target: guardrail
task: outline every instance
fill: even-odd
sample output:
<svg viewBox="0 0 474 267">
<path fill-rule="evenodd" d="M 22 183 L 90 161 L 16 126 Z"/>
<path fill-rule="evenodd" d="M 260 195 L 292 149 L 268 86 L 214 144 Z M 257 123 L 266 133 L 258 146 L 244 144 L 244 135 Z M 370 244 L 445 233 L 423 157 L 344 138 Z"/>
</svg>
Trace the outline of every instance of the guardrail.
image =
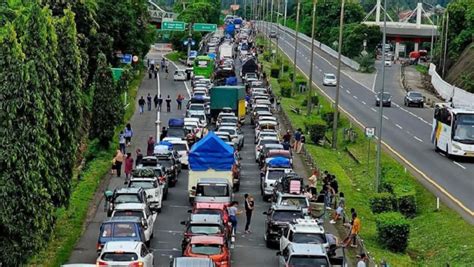
<svg viewBox="0 0 474 267">
<path fill-rule="evenodd" d="M 444 100 L 448 101 L 452 99 L 453 103 L 458 106 L 469 107 L 474 109 L 474 94 L 466 91 L 462 89 L 448 83 L 442 79 L 436 71 L 436 65 L 431 63 L 429 69 L 429 74 L 431 77 L 431 82 L 433 86 L 436 91 Z"/>
</svg>

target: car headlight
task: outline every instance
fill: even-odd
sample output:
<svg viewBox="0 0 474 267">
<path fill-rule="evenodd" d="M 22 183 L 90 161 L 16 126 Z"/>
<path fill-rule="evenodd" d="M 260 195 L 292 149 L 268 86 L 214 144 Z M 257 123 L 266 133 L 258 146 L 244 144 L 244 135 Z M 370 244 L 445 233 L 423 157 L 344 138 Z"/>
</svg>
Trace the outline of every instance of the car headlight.
<svg viewBox="0 0 474 267">
<path fill-rule="evenodd" d="M 455 143 L 452 144 L 453 148 L 454 148 L 458 150 L 462 150 L 461 146 Z"/>
</svg>

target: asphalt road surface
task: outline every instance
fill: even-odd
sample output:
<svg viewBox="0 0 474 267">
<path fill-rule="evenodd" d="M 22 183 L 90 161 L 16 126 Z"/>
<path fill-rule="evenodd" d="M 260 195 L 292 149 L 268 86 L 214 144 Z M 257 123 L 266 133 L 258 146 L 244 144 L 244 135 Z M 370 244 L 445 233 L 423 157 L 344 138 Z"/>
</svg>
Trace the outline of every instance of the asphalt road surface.
<svg viewBox="0 0 474 267">
<path fill-rule="evenodd" d="M 414 166 L 419 170 L 418 175 L 423 183 L 445 201 L 449 205 L 454 208 L 467 220 L 474 224 L 474 198 L 472 194 L 474 190 L 474 161 L 470 159 L 448 159 L 442 154 L 436 153 L 430 139 L 433 115 L 433 109 L 427 108 L 404 107 L 403 102 L 404 93 L 397 82 L 400 76 L 398 66 L 386 67 L 386 90 L 392 94 L 392 107 L 383 109 L 383 124 L 382 139 L 390 147 L 389 151 L 398 153 L 402 160 Z M 345 72 L 341 73 L 340 107 L 348 113 L 363 126 L 374 127 L 378 126 L 379 111 L 375 104 L 375 91 L 379 91 L 381 87 L 381 71 L 378 71 L 377 79 L 375 85 L 371 88 Z M 315 48 L 313 71 L 313 82 L 331 98 L 335 98 L 336 91 L 335 87 L 327 87 L 322 85 L 323 73 L 336 73 L 335 59 Z M 297 66 L 302 70 L 309 71 L 311 51 L 310 43 L 299 40 L 297 50 Z M 280 30 L 279 41 L 279 48 L 293 60 L 295 40 L 294 36 Z M 260 29 L 264 29 L 263 24 Z"/>
</svg>

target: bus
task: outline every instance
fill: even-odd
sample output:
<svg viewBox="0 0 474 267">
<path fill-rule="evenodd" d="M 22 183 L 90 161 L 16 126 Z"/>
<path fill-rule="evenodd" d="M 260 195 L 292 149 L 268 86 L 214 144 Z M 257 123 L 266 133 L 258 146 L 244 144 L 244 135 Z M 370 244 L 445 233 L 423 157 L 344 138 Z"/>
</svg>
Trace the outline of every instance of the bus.
<svg viewBox="0 0 474 267">
<path fill-rule="evenodd" d="M 214 71 L 214 60 L 210 58 L 212 57 L 206 56 L 197 56 L 195 60 L 194 61 L 193 72 L 195 76 L 203 76 L 206 78 L 210 78 L 212 75 Z"/>
<path fill-rule="evenodd" d="M 442 103 L 435 105 L 434 117 L 433 121 L 431 138 L 436 151 L 443 151 L 448 156 L 474 157 L 474 110 L 469 110 L 462 108 L 454 108 L 448 104 Z"/>
</svg>

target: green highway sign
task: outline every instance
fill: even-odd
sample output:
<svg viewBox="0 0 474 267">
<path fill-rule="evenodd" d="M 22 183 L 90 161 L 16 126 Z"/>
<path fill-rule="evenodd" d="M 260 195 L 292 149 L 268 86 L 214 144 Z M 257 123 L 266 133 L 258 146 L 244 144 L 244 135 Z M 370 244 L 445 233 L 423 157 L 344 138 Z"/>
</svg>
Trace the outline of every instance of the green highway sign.
<svg viewBox="0 0 474 267">
<path fill-rule="evenodd" d="M 163 21 L 162 24 L 161 30 L 178 31 L 185 31 L 185 23 L 180 21 Z"/>
<path fill-rule="evenodd" d="M 193 26 L 193 30 L 196 31 L 210 31 L 212 32 L 217 30 L 217 25 L 215 24 L 198 23 L 194 23 Z"/>
</svg>

